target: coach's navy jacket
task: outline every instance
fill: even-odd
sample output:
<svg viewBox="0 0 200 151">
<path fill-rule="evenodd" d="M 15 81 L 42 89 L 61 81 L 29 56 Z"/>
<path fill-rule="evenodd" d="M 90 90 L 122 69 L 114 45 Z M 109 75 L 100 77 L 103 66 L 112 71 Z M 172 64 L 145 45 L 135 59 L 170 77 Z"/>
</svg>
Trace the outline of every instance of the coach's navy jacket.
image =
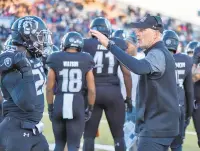
<svg viewBox="0 0 200 151">
<path fill-rule="evenodd" d="M 145 51 L 146 55 L 152 50 L 156 49 L 163 52 L 165 59 L 166 64 L 165 66 L 165 70 L 163 74 L 159 74 L 151 73 L 151 65 L 146 59 L 138 60 L 128 55 L 121 50 L 115 45 L 110 46 L 110 50 L 120 62 L 121 62 L 134 73 L 141 75 L 138 87 L 139 92 L 138 93 L 136 106 L 137 112 L 136 127 L 136 131 L 140 136 L 151 137 L 159 137 L 168 138 L 176 136 L 179 134 L 179 120 L 180 114 L 178 101 L 177 94 L 177 88 L 175 74 L 175 62 L 173 57 L 164 45 L 165 44 L 161 41 L 153 45 L 152 47 Z"/>
</svg>

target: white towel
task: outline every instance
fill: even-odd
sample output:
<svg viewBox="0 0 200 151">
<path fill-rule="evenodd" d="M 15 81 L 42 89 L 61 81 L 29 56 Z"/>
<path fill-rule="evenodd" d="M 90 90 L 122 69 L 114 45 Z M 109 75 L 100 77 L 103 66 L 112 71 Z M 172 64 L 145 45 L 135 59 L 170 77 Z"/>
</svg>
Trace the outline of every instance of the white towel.
<svg viewBox="0 0 200 151">
<path fill-rule="evenodd" d="M 37 128 L 39 133 L 42 133 L 44 129 L 44 123 L 40 121 L 39 123 L 35 125 Z"/>
<path fill-rule="evenodd" d="M 73 119 L 73 100 L 74 94 L 64 94 L 63 97 L 63 107 L 62 112 L 63 110 L 62 115 L 63 113 L 63 119 Z"/>
</svg>

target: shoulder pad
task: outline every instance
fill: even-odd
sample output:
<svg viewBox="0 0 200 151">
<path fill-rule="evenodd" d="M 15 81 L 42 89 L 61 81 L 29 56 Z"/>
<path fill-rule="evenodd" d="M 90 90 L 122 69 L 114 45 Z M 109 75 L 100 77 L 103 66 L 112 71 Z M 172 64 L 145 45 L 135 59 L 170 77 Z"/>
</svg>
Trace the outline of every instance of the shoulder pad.
<svg viewBox="0 0 200 151">
<path fill-rule="evenodd" d="M 49 67 L 54 69 L 55 65 L 55 63 L 56 59 L 60 59 L 58 58 L 56 58 L 56 57 L 59 52 L 58 53 L 54 53 L 48 56 L 48 58 L 46 60 L 46 65 Z"/>
<path fill-rule="evenodd" d="M 91 55 L 87 52 L 83 51 L 82 53 L 86 55 Z"/>
</svg>

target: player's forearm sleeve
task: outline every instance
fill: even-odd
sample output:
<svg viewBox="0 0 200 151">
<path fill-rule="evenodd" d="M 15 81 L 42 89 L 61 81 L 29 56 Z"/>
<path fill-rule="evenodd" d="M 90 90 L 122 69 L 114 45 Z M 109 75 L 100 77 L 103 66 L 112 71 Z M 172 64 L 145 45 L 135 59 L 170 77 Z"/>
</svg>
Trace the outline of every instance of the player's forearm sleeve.
<svg viewBox="0 0 200 151">
<path fill-rule="evenodd" d="M 110 50 L 117 59 L 119 61 L 131 71 L 136 74 L 142 75 L 143 74 L 147 74 L 151 72 L 151 70 L 150 63 L 144 59 L 138 60 L 134 58 L 127 54 L 117 46 L 116 45 L 112 45 L 110 49 Z"/>
<path fill-rule="evenodd" d="M 186 116 L 187 118 L 192 116 L 193 108 L 194 94 L 194 90 L 192 78 L 192 73 L 189 73 L 186 78 L 184 82 L 185 95 L 186 99 Z"/>
</svg>

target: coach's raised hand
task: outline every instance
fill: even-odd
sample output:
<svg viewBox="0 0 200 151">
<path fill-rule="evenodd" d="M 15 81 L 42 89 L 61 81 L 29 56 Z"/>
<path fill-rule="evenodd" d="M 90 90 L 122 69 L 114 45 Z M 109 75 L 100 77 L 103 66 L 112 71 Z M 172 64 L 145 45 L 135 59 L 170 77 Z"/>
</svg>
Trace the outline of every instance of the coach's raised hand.
<svg viewBox="0 0 200 151">
<path fill-rule="evenodd" d="M 107 47 L 108 45 L 109 39 L 103 34 L 96 30 L 92 30 L 91 28 L 90 32 L 92 35 L 96 37 L 103 46 Z"/>
</svg>

